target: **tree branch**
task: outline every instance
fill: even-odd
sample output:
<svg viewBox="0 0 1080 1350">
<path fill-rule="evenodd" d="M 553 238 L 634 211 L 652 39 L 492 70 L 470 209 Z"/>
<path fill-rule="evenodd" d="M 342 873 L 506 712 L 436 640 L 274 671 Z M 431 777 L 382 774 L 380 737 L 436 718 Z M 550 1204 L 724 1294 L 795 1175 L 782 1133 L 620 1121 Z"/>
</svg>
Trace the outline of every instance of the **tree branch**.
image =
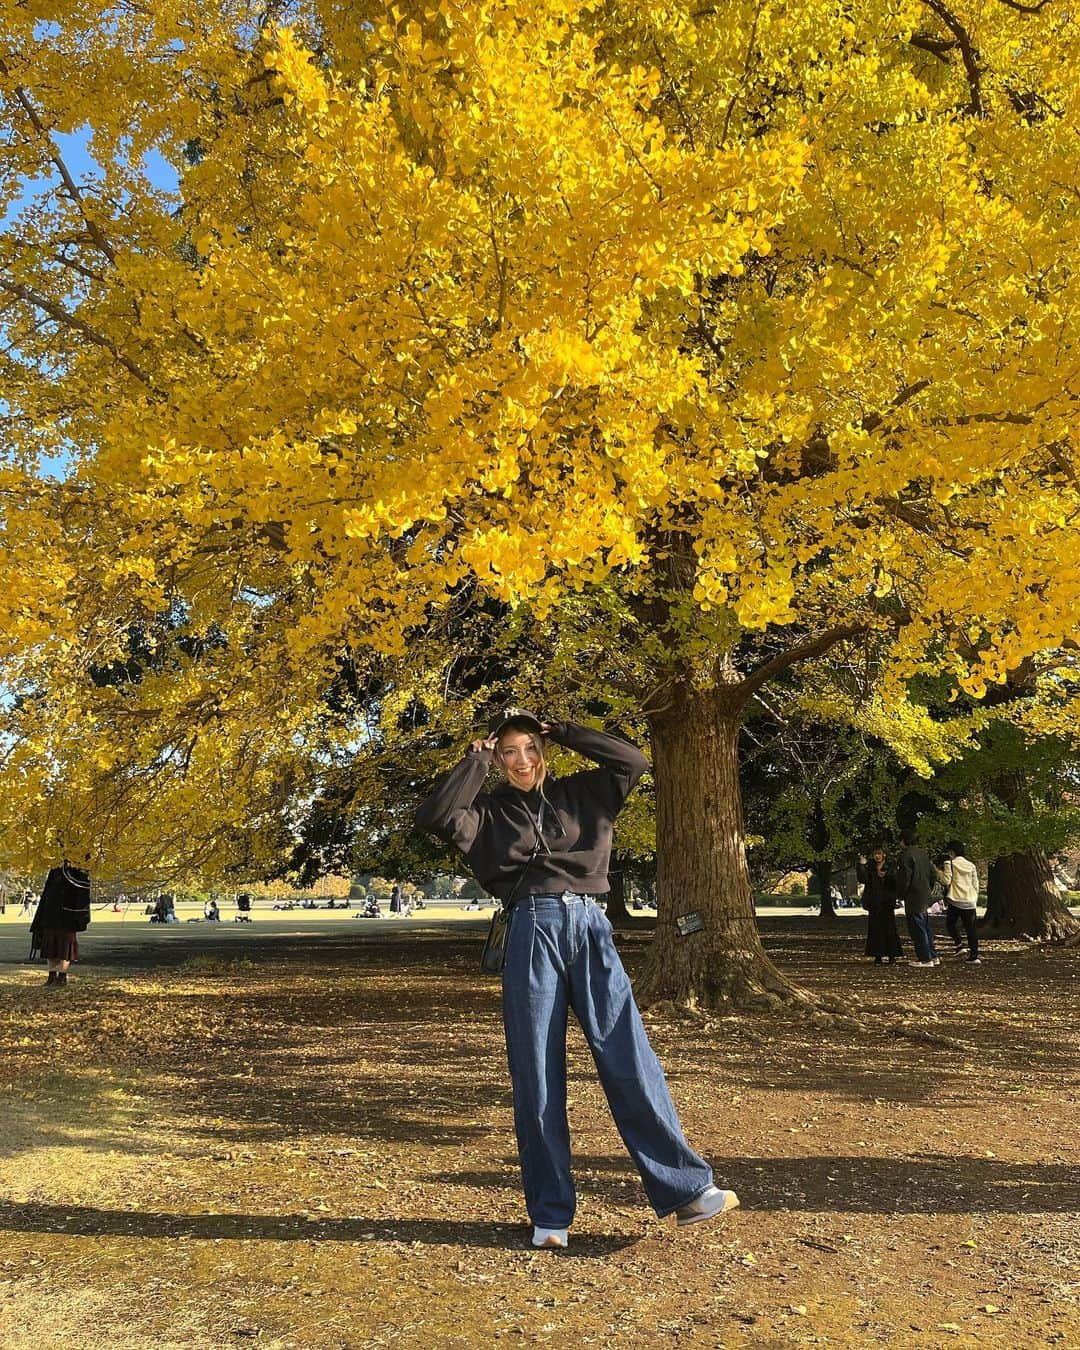
<svg viewBox="0 0 1080 1350">
<path fill-rule="evenodd" d="M 924 0 L 925 4 L 937 15 L 953 35 L 960 49 L 968 82 L 970 94 L 969 110 L 974 116 L 985 117 L 985 112 L 981 87 L 982 72 L 979 64 L 978 53 L 967 30 L 940 0 Z"/>
<path fill-rule="evenodd" d="M 740 682 L 735 691 L 742 706 L 773 678 L 800 662 L 819 657 L 839 643 L 864 632 L 865 625 L 852 623 L 831 628 L 821 635 L 789 648 L 761 664 Z"/>
<path fill-rule="evenodd" d="M 76 206 L 85 222 L 91 238 L 99 250 L 115 265 L 115 253 L 98 224 L 87 211 L 82 192 L 72 177 L 60 152 L 34 106 L 22 86 L 15 86 L 13 93 L 39 137 L 45 144 L 48 156 L 59 174 L 69 196 Z M 0 58 L 0 74 L 7 76 L 9 72 L 6 63 Z"/>
<path fill-rule="evenodd" d="M 946 54 L 958 46 L 956 40 L 937 39 L 924 34 L 916 34 L 908 39 L 909 45 L 932 54 L 945 64 L 949 64 Z"/>
<path fill-rule="evenodd" d="M 755 41 L 762 8 L 761 0 L 756 6 L 750 33 L 748 38 L 743 67 L 738 83 L 726 108 L 720 139 L 720 146 L 723 147 L 726 143 L 730 123 L 736 103 L 745 86 L 749 76 Z"/>
<path fill-rule="evenodd" d="M 131 374 L 154 392 L 160 394 L 153 384 L 148 374 L 117 348 L 111 340 L 99 333 L 83 320 L 69 312 L 53 301 L 21 283 L 11 282 L 0 276 L 0 289 L 34 306 L 62 325 L 79 333 L 92 343 L 105 349 Z"/>
</svg>

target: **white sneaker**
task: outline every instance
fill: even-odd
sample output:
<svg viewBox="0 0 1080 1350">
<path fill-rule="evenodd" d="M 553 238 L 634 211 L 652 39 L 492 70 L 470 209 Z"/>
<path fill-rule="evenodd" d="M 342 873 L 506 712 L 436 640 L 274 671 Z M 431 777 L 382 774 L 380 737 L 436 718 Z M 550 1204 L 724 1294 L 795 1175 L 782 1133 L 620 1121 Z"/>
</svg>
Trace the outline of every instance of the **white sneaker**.
<svg viewBox="0 0 1080 1350">
<path fill-rule="evenodd" d="M 909 959 L 907 963 L 910 966 L 921 968 L 933 968 L 934 964 L 934 961 L 923 962 L 913 959 Z"/>
<path fill-rule="evenodd" d="M 537 1248 L 550 1249 L 565 1249 L 568 1245 L 568 1230 L 545 1228 L 534 1226 L 532 1240 L 532 1245 Z"/>
<path fill-rule="evenodd" d="M 677 1226 L 684 1226 L 708 1220 L 739 1206 L 739 1199 L 734 1191 L 719 1189 L 711 1185 L 705 1192 L 692 1201 L 676 1210 Z"/>
</svg>

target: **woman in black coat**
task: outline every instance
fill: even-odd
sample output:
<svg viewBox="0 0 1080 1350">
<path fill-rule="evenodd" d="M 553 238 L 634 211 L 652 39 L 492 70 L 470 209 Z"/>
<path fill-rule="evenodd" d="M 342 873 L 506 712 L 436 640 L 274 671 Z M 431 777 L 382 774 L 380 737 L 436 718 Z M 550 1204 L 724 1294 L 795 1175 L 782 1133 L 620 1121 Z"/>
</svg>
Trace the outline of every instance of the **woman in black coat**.
<svg viewBox="0 0 1080 1350">
<path fill-rule="evenodd" d="M 865 954 L 874 957 L 876 964 L 893 963 L 901 957 L 902 950 L 895 922 L 896 882 L 893 871 L 888 865 L 885 850 L 880 846 L 871 851 L 869 864 L 865 857 L 860 857 L 857 866 L 858 881 L 862 884 L 861 903 L 868 913 L 868 927 Z"/>
<path fill-rule="evenodd" d="M 90 878 L 88 872 L 72 865 L 65 859 L 62 866 L 50 870 L 31 925 L 35 946 L 49 963 L 47 985 L 67 985 L 69 964 L 79 958 L 77 934 L 85 930 L 90 922 Z"/>
</svg>

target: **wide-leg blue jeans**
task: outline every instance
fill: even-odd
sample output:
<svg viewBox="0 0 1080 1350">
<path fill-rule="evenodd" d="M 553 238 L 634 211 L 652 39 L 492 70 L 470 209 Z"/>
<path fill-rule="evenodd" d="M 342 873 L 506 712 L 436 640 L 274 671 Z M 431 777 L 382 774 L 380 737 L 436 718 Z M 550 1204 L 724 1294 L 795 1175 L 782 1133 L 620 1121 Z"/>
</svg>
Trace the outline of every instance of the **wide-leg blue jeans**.
<svg viewBox="0 0 1080 1350">
<path fill-rule="evenodd" d="M 615 1123 L 641 1175 L 650 1204 L 661 1217 L 701 1195 L 713 1182 L 712 1170 L 686 1143 L 658 1060 L 649 1043 L 627 975 L 613 943 L 610 921 L 591 897 L 567 895 L 523 897 L 512 912 L 503 977 L 503 1013 L 513 1094 L 515 1124 L 527 1210 L 534 1225 L 565 1229 L 573 1220 L 576 1202 L 567 1116 L 566 1041 L 568 1008 L 573 1009 L 592 1052 Z"/>
</svg>

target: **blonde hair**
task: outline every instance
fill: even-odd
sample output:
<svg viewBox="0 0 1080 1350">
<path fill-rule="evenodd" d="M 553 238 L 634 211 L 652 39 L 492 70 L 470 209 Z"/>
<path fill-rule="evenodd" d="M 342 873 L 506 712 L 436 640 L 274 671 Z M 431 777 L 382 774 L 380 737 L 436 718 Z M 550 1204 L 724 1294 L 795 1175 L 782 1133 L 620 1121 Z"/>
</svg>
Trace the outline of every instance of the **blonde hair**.
<svg viewBox="0 0 1080 1350">
<path fill-rule="evenodd" d="M 497 740 L 497 757 L 500 771 L 505 779 L 509 776 L 503 759 L 502 744 L 502 737 L 512 730 L 529 736 L 532 745 L 539 755 L 539 765 L 534 786 L 541 789 L 546 776 L 546 760 L 544 752 L 543 737 L 539 734 L 530 730 L 526 727 L 515 727 L 512 723 L 502 730 Z"/>
</svg>

